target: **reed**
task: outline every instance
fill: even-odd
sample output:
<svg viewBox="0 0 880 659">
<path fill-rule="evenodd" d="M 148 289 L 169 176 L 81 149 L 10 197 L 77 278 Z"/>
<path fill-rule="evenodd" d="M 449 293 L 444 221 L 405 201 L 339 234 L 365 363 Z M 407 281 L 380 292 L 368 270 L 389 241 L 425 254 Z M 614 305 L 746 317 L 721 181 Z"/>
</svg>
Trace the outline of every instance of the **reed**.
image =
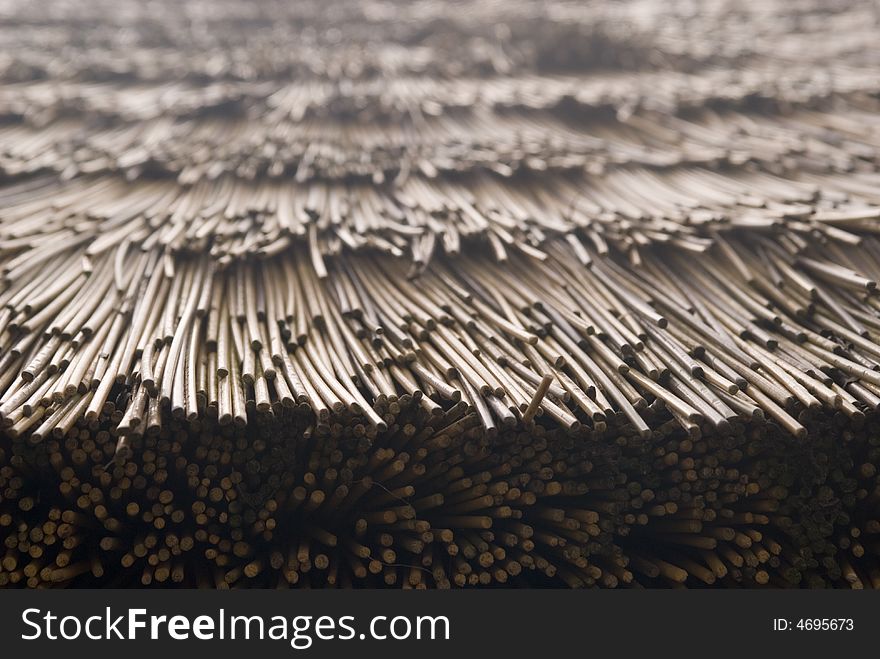
<svg viewBox="0 0 880 659">
<path fill-rule="evenodd" d="M 874 11 L 861 1 L 837 8 L 743 10 L 764 36 L 754 52 L 683 37 L 741 29 L 739 19 L 709 6 L 651 32 L 637 7 L 583 8 L 557 2 L 546 16 L 528 3 L 485 3 L 465 20 L 440 1 L 388 12 L 370 1 L 339 18 L 339 3 L 192 3 L 188 21 L 134 7 L 118 15 L 125 44 L 96 0 L 77 23 L 1 2 L 0 42 L 11 55 L 0 66 L 0 532 L 0 586 L 377 587 L 559 586 L 578 587 L 880 587 L 878 406 L 880 402 L 880 213 L 875 35 L 860 27 Z M 100 49 L 69 32 L 82 21 Z"/>
</svg>

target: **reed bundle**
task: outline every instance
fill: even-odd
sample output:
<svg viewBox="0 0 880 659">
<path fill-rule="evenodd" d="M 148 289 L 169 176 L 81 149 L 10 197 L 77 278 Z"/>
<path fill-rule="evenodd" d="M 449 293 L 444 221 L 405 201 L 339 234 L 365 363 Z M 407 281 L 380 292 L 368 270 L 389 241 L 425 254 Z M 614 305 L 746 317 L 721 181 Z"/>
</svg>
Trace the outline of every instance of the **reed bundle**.
<svg viewBox="0 0 880 659">
<path fill-rule="evenodd" d="M 0 65 L 0 173 L 0 586 L 427 587 L 491 586 L 880 587 L 880 196 L 877 55 L 870 2 L 832 8 L 761 3 L 734 11 L 721 2 L 657 28 L 654 2 L 595 7 L 559 2 L 546 14 L 529 3 L 484 3 L 469 17 L 446 17 L 454 3 L 363 3 L 350 15 L 337 3 L 188 3 L 185 24 L 174 11 L 145 14 L 135 2 L 120 15 L 88 2 L 94 49 L 73 38 L 62 2 L 53 20 L 1 5 L 0 43 L 17 46 Z M 723 47 L 710 36 L 741 28 L 761 25 L 753 47 Z M 845 29 L 851 42 L 822 38 Z"/>
</svg>

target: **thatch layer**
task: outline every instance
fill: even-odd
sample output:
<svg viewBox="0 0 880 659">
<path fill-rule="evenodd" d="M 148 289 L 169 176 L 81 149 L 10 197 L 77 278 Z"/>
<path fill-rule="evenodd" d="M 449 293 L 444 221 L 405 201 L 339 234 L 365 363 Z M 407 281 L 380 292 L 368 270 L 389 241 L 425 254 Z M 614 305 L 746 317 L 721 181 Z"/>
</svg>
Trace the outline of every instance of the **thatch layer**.
<svg viewBox="0 0 880 659">
<path fill-rule="evenodd" d="M 90 3 L 75 10 L 0 3 L 0 175 L 0 586 L 571 586 L 880 587 L 880 297 L 876 13 L 874 4 L 702 3 L 697 11 L 650 2 L 578 3 L 339 3 Z"/>
</svg>

